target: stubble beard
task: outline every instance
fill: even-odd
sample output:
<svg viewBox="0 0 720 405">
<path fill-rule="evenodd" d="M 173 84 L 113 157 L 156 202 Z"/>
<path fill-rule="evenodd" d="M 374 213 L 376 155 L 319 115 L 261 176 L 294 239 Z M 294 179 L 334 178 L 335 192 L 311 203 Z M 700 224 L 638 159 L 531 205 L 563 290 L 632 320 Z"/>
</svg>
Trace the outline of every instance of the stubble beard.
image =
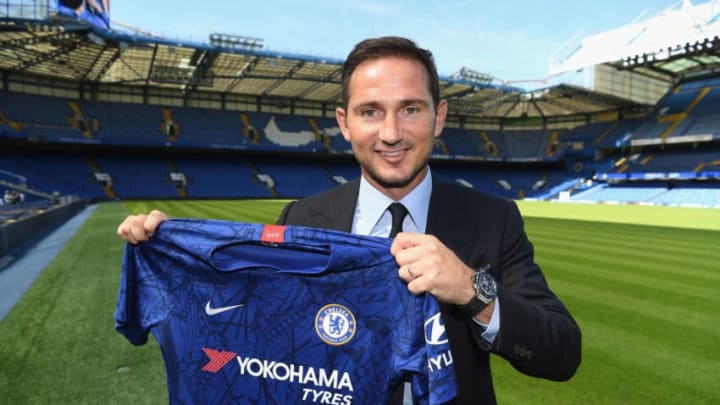
<svg viewBox="0 0 720 405">
<path fill-rule="evenodd" d="M 429 156 L 428 156 L 415 166 L 410 174 L 404 178 L 397 180 L 389 180 L 382 177 L 375 168 L 370 165 L 363 165 L 362 162 L 359 162 L 361 166 L 367 174 L 369 178 L 381 187 L 385 189 L 401 189 L 410 185 L 414 180 L 418 178 L 425 168 L 428 166 Z"/>
<path fill-rule="evenodd" d="M 371 180 L 384 189 L 401 189 L 410 185 L 428 166 L 429 158 L 432 151 L 432 145 L 419 164 L 414 167 L 412 172 L 405 178 L 395 181 L 383 179 L 378 170 L 376 170 L 369 162 L 366 164 L 358 159 L 357 158 L 358 154 L 355 154 L 356 159 L 363 170 Z M 435 128 L 435 120 L 433 119 L 431 127 L 431 130 Z M 431 136 L 431 143 L 434 136 Z"/>
</svg>

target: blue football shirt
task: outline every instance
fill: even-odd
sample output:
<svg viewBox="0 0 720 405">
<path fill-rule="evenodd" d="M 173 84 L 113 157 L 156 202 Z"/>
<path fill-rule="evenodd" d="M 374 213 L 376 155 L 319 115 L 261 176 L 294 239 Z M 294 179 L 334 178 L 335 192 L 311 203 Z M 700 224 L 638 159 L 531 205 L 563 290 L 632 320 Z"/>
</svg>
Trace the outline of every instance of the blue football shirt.
<svg viewBox="0 0 720 405">
<path fill-rule="evenodd" d="M 397 276 L 397 266 L 389 250 L 391 240 L 311 228 L 206 220 L 175 219 L 163 222 L 149 242 L 126 246 L 115 319 L 116 329 L 135 345 L 145 344 L 151 331 L 161 347 L 167 372 L 167 384 L 171 403 L 202 404 L 246 403 L 251 404 L 379 404 L 388 402 L 393 387 L 406 375 L 412 375 L 413 397 L 420 404 L 438 404 L 453 399 L 456 392 L 452 358 L 437 301 L 429 294 L 414 296 Z"/>
</svg>

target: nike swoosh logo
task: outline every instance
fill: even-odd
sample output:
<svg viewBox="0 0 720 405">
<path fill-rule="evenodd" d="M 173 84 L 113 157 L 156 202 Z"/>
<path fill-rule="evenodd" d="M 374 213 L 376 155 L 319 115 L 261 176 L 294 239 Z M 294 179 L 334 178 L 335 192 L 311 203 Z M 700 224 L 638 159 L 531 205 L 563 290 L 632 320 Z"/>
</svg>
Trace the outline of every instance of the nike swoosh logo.
<svg viewBox="0 0 720 405">
<path fill-rule="evenodd" d="M 229 306 L 213 308 L 211 306 L 211 301 L 208 301 L 205 307 L 205 311 L 207 315 L 212 316 L 231 310 L 245 306 L 243 305 L 245 304 L 241 304 Z"/>
</svg>

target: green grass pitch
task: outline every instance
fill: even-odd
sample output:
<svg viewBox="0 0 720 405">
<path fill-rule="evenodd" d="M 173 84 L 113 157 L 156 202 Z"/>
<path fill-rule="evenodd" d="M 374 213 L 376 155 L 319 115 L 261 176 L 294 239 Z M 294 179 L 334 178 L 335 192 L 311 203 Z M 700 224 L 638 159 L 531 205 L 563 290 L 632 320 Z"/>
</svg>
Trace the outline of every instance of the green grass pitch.
<svg viewBox="0 0 720 405">
<path fill-rule="evenodd" d="M 498 400 L 504 404 L 717 404 L 720 390 L 720 210 L 627 206 L 578 205 L 524 202 L 519 205 L 525 217 L 527 231 L 536 248 L 536 260 L 542 266 L 551 288 L 560 296 L 578 321 L 583 333 L 583 363 L 572 381 L 558 384 L 523 376 L 501 359 L 493 355 L 493 369 Z M 249 222 L 273 222 L 286 201 L 150 201 L 102 204 L 0 325 L 0 404 L 167 404 L 164 367 L 157 343 L 135 348 L 112 328 L 123 245 L 114 234 L 117 224 L 130 212 L 145 212 L 151 208 L 159 208 L 174 216 L 243 220 Z"/>
</svg>

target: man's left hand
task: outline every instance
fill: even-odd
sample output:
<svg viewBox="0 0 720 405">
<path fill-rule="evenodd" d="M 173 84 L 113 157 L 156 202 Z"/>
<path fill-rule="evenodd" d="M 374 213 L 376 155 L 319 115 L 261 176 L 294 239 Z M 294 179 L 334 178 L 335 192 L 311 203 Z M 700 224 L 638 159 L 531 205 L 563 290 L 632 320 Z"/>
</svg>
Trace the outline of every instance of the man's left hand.
<svg viewBox="0 0 720 405">
<path fill-rule="evenodd" d="M 399 267 L 399 276 L 408 283 L 408 290 L 416 295 L 427 291 L 442 302 L 459 305 L 463 305 L 470 301 L 474 293 L 472 286 L 471 277 L 474 273 L 473 269 L 464 264 L 456 255 L 433 235 L 405 232 L 401 232 L 396 236 L 391 247 L 391 253 L 394 257 Z"/>
</svg>

